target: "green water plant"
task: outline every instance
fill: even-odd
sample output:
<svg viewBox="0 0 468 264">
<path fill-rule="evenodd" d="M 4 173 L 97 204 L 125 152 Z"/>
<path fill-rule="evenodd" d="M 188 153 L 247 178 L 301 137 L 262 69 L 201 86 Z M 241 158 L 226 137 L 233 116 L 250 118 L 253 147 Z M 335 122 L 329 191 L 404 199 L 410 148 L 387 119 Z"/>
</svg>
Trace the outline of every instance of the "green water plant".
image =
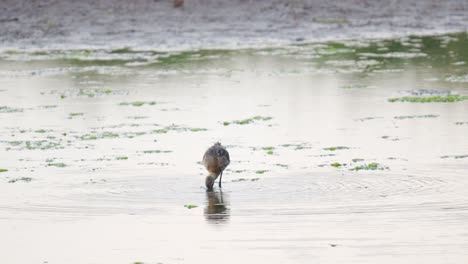
<svg viewBox="0 0 468 264">
<path fill-rule="evenodd" d="M 47 166 L 50 167 L 52 166 L 55 167 L 63 168 L 67 166 L 65 163 L 48 163 Z"/>
<path fill-rule="evenodd" d="M 158 103 L 154 101 L 135 101 L 131 102 L 123 102 L 118 105 L 127 106 L 129 106 L 140 107 L 144 105 L 155 105 Z"/>
<path fill-rule="evenodd" d="M 324 150 L 331 151 L 342 150 L 349 149 L 349 147 L 343 146 L 334 146 L 336 147 L 331 147 L 323 148 Z"/>
<path fill-rule="evenodd" d="M 378 163 L 373 162 L 373 163 L 364 164 L 364 165 L 357 166 L 351 169 L 352 171 L 369 170 L 384 170 L 389 168 L 387 167 L 385 167 Z"/>
<path fill-rule="evenodd" d="M 15 183 L 19 181 L 27 182 L 31 182 L 32 180 L 32 178 L 28 177 L 20 177 L 22 178 L 17 178 L 9 180 L 8 183 Z"/>
<path fill-rule="evenodd" d="M 342 166 L 342 164 L 338 162 L 333 162 L 335 163 L 331 163 L 330 166 L 338 168 Z"/>
<path fill-rule="evenodd" d="M 186 208 L 189 209 L 197 208 L 199 206 L 191 204 L 187 204 L 183 206 Z"/>
<path fill-rule="evenodd" d="M 403 102 L 420 103 L 441 102 L 457 102 L 461 101 L 468 100 L 468 96 L 456 95 L 449 95 L 445 96 L 436 96 L 416 97 L 408 96 L 388 99 L 389 102 Z"/>
<path fill-rule="evenodd" d="M 441 158 L 446 159 L 446 158 L 450 158 L 459 159 L 468 158 L 468 155 L 450 155 L 452 156 L 448 155 L 444 155 L 446 156 L 441 156 Z"/>
<path fill-rule="evenodd" d="M 231 124 L 243 125 L 250 124 L 256 121 L 267 121 L 272 119 L 272 117 L 256 116 L 253 117 L 240 120 L 228 121 L 223 122 L 223 125 L 226 126 L 230 125 Z"/>
</svg>

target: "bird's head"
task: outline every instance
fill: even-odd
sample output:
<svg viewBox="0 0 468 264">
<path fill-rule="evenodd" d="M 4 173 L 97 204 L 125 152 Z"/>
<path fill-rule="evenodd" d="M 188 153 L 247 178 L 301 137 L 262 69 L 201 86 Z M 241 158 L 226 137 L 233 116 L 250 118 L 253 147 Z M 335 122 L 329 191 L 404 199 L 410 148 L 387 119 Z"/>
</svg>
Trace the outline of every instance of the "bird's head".
<svg viewBox="0 0 468 264">
<path fill-rule="evenodd" d="M 215 182 L 215 177 L 212 175 L 208 175 L 205 180 L 205 184 L 207 189 L 210 190 L 214 189 L 213 188 L 213 186 Z"/>
</svg>

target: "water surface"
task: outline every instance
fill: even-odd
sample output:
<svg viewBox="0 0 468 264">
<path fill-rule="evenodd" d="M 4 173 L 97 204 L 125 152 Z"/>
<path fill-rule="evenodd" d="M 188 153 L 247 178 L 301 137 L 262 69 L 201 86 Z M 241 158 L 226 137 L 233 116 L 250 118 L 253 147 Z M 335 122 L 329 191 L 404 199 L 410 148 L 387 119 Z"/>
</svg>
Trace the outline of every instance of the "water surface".
<svg viewBox="0 0 468 264">
<path fill-rule="evenodd" d="M 6 51 L 0 54 L 0 209 L 2 260 L 9 263 L 165 263 L 264 262 L 267 255 L 270 263 L 416 263 L 465 263 L 468 259 L 468 195 L 466 191 L 468 184 L 468 101 L 434 103 L 389 102 L 390 98 L 468 95 L 468 39 L 466 33 L 441 36 L 317 43 L 256 50 L 207 50 L 173 53 L 127 50 Z M 205 149 L 218 140 L 229 149 L 232 161 L 224 175 L 223 189 L 208 194 L 203 187 L 205 171 L 200 162 Z M 199 206 L 189 210 L 184 205 Z"/>
</svg>

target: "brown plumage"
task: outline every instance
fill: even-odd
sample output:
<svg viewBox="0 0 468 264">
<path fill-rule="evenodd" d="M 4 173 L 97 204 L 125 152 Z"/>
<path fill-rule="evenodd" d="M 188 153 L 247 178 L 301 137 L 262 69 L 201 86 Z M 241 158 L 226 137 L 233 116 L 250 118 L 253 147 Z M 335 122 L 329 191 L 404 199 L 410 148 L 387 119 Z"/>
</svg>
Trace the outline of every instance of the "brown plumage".
<svg viewBox="0 0 468 264">
<path fill-rule="evenodd" d="M 228 151 L 218 142 L 217 142 L 206 151 L 203 157 L 203 163 L 209 173 L 205 180 L 205 184 L 207 188 L 211 190 L 213 187 L 214 183 L 218 176 L 220 176 L 219 185 L 221 189 L 221 182 L 223 170 L 229 165 L 230 159 Z"/>
</svg>

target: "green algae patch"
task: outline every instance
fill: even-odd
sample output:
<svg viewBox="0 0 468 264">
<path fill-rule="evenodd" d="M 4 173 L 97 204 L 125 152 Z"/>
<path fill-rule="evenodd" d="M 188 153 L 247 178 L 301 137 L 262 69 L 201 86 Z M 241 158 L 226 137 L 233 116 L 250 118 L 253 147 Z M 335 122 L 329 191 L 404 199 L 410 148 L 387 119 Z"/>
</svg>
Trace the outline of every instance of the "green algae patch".
<svg viewBox="0 0 468 264">
<path fill-rule="evenodd" d="M 114 138 L 118 138 L 119 136 L 119 134 L 112 132 L 107 131 L 99 134 L 88 134 L 78 137 L 82 140 L 95 140 L 99 139 Z"/>
<path fill-rule="evenodd" d="M 280 145 L 281 147 L 290 148 L 294 148 L 294 150 L 299 150 L 308 149 L 312 148 L 306 144 L 308 143 L 301 143 L 297 144 L 284 144 Z"/>
<path fill-rule="evenodd" d="M 468 155 L 448 155 L 444 156 L 441 156 L 442 159 L 452 158 L 455 159 L 459 159 L 468 158 Z"/>
<path fill-rule="evenodd" d="M 82 116 L 85 114 L 83 113 L 69 113 L 69 117 L 68 118 L 70 119 L 74 117 Z"/>
<path fill-rule="evenodd" d="M 117 155 L 116 160 L 128 160 L 128 157 L 126 156 L 118 156 Z"/>
<path fill-rule="evenodd" d="M 248 179 L 244 178 L 240 178 L 238 179 L 233 180 L 230 182 L 236 182 L 251 181 L 256 181 L 260 180 L 260 178 L 256 178 Z"/>
<path fill-rule="evenodd" d="M 189 131 L 194 132 L 207 131 L 207 129 L 203 128 L 189 128 L 188 127 Z"/>
<path fill-rule="evenodd" d="M 184 205 L 185 208 L 190 209 L 196 208 L 199 206 L 191 204 L 186 204 L 188 205 Z"/>
<path fill-rule="evenodd" d="M 23 109 L 19 108 L 15 108 L 4 106 L 0 106 L 0 113 L 10 113 L 23 112 Z"/>
<path fill-rule="evenodd" d="M 19 150 L 27 149 L 28 150 L 40 150 L 59 149 L 63 149 L 63 146 L 56 142 L 53 142 L 45 140 L 40 140 L 38 141 L 8 141 L 7 143 Z"/>
<path fill-rule="evenodd" d="M 223 125 L 226 126 L 233 124 L 242 125 L 250 124 L 255 122 L 258 121 L 267 121 L 273 119 L 272 117 L 255 116 L 253 117 L 240 120 L 228 121 L 223 122 Z"/>
<path fill-rule="evenodd" d="M 267 147 L 262 147 L 263 151 L 264 149 L 268 155 L 272 155 L 274 152 L 273 153 L 274 147 L 269 146 Z"/>
<path fill-rule="evenodd" d="M 404 120 L 405 119 L 423 118 L 436 118 L 440 116 L 438 115 L 429 114 L 427 115 L 415 115 L 399 116 L 395 116 L 394 119 Z"/>
<path fill-rule="evenodd" d="M 166 153 L 170 153 L 173 151 L 167 150 L 146 150 L 142 152 L 145 154 L 151 154 Z"/>
<path fill-rule="evenodd" d="M 102 138 L 115 138 L 119 137 L 119 134 L 111 132 L 103 132 L 101 135 Z"/>
<path fill-rule="evenodd" d="M 254 172 L 257 174 L 263 174 L 268 171 L 266 170 L 258 170 Z"/>
<path fill-rule="evenodd" d="M 418 97 L 404 96 L 406 97 L 391 98 L 387 100 L 390 102 L 402 102 L 421 103 L 442 102 L 456 102 L 468 100 L 468 96 L 456 95 L 448 95 L 446 96 L 436 96 Z"/>
<path fill-rule="evenodd" d="M 82 140 L 96 140 L 97 138 L 97 136 L 93 135 L 86 134 L 88 135 L 84 135 L 79 138 Z"/>
<path fill-rule="evenodd" d="M 127 106 L 129 106 L 140 107 L 144 105 L 155 105 L 158 103 L 154 101 L 136 101 L 132 102 L 123 102 L 118 105 Z"/>
<path fill-rule="evenodd" d="M 0 173 L 5 172 L 7 172 L 9 170 L 1 168 L 0 169 Z"/>
<path fill-rule="evenodd" d="M 337 147 L 333 147 L 323 148 L 324 150 L 331 151 L 342 150 L 349 149 L 349 147 L 343 146 L 335 146 Z"/>
<path fill-rule="evenodd" d="M 165 134 L 171 131 L 182 132 L 199 132 L 206 131 L 209 129 L 203 128 L 197 128 L 185 127 L 177 125 L 171 125 L 163 128 L 152 130 L 151 133 L 158 134 Z"/>
<path fill-rule="evenodd" d="M 63 168 L 67 166 L 66 164 L 62 163 L 48 163 L 47 166 L 50 167 L 54 167 Z"/>
<path fill-rule="evenodd" d="M 344 165 L 338 162 L 334 162 L 336 163 L 331 163 L 330 166 L 338 168 Z"/>
<path fill-rule="evenodd" d="M 384 170 L 389 168 L 387 167 L 385 167 L 378 163 L 368 163 L 370 164 L 366 164 L 354 167 L 355 168 L 351 169 L 352 171 L 369 170 Z"/>
<path fill-rule="evenodd" d="M 27 183 L 32 181 L 32 178 L 28 177 L 20 177 L 22 178 L 17 178 L 9 180 L 8 183 L 24 182 L 26 182 Z"/>
</svg>

